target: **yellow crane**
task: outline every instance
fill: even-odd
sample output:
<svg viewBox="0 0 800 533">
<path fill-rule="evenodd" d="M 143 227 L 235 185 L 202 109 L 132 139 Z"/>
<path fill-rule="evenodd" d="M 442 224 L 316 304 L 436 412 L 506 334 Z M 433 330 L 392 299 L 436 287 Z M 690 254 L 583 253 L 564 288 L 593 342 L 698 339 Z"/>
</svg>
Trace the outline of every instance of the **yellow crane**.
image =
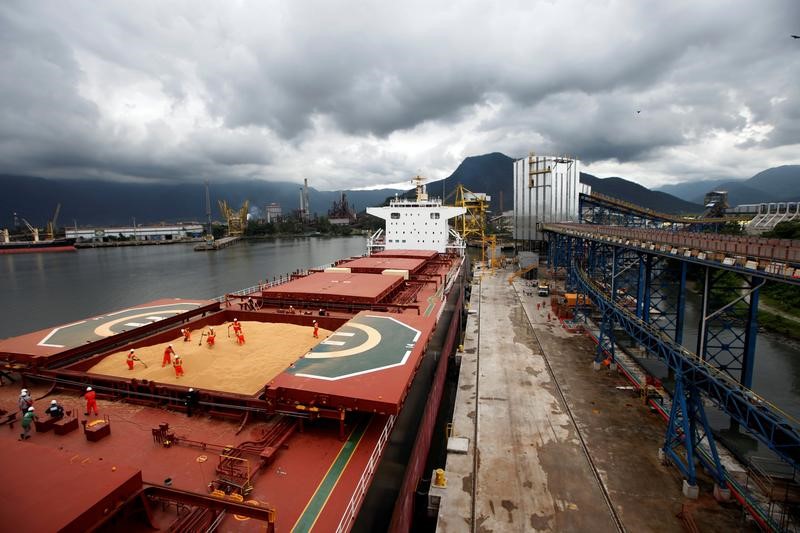
<svg viewBox="0 0 800 533">
<path fill-rule="evenodd" d="M 457 219 L 458 230 L 462 237 L 466 241 L 476 241 L 485 244 L 486 217 L 488 210 L 491 197 L 484 193 L 474 193 L 459 183 L 456 190 L 455 206 L 465 208 L 466 212 Z"/>
<path fill-rule="evenodd" d="M 52 220 L 48 222 L 45 232 L 45 238 L 48 240 L 53 240 L 55 237 L 56 226 L 61 207 L 61 203 L 58 203 L 53 216 Z"/>
<path fill-rule="evenodd" d="M 247 223 L 247 217 L 249 209 L 249 201 L 246 199 L 241 208 L 237 210 L 232 209 L 225 200 L 218 200 L 219 206 L 222 215 L 226 219 L 228 227 L 228 236 L 243 236 Z"/>
</svg>

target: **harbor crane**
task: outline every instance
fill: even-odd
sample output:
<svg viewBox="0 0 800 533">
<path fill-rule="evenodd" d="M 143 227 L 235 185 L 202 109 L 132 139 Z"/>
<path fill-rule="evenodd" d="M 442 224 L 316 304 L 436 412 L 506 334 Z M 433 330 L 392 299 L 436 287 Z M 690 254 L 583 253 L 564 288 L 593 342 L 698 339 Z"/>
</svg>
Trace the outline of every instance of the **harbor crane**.
<svg viewBox="0 0 800 533">
<path fill-rule="evenodd" d="M 31 232 L 33 242 L 39 242 L 39 232 L 38 228 L 33 227 L 25 218 L 21 218 L 22 221 L 30 232 Z"/>
<path fill-rule="evenodd" d="M 235 237 L 243 235 L 247 224 L 247 217 L 249 209 L 249 201 L 245 200 L 242 206 L 239 210 L 235 210 L 228 205 L 227 201 L 223 200 L 218 201 L 221 213 L 226 220 L 228 225 L 228 236 Z"/>
<path fill-rule="evenodd" d="M 57 226 L 57 221 L 60 211 L 62 205 L 58 202 L 52 220 L 47 223 L 45 234 L 47 240 L 53 240 L 55 237 L 55 233 Z"/>
</svg>

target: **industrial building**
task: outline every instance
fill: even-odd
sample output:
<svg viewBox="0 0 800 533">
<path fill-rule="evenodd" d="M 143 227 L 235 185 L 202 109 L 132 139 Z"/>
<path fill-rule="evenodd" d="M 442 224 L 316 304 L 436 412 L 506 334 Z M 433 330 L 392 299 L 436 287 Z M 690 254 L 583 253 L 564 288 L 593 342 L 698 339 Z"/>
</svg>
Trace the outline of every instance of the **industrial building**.
<svg viewBox="0 0 800 533">
<path fill-rule="evenodd" d="M 282 216 L 282 209 L 280 204 L 272 202 L 272 203 L 266 205 L 265 210 L 267 223 L 273 223 L 279 220 Z"/>
<path fill-rule="evenodd" d="M 591 187 L 580 182 L 580 161 L 576 159 L 550 156 L 537 156 L 532 154 L 525 158 L 514 161 L 514 198 L 513 237 L 522 247 L 532 249 L 537 247 L 536 243 L 544 240 L 541 228 L 541 224 L 578 220 L 578 198 L 581 193 L 587 194 L 591 193 Z"/>
<path fill-rule="evenodd" d="M 121 238 L 148 241 L 164 241 L 200 237 L 204 232 L 202 224 L 196 223 L 150 226 L 137 226 L 90 228 L 66 228 L 66 238 L 73 238 L 79 241 L 105 241 L 111 238 Z"/>
</svg>

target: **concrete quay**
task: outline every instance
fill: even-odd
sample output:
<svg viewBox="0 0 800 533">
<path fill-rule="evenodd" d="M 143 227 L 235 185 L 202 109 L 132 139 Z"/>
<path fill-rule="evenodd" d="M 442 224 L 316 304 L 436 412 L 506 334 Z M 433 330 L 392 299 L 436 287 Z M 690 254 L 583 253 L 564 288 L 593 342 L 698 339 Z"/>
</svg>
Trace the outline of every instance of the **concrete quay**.
<svg viewBox="0 0 800 533">
<path fill-rule="evenodd" d="M 629 388 L 624 377 L 615 372 L 591 370 L 595 344 L 583 334 L 567 333 L 555 319 L 548 320 L 547 298 L 535 296 L 519 281 L 509 286 L 510 270 L 498 270 L 493 274 L 476 272 L 461 363 L 446 470 L 447 486 L 441 493 L 437 530 L 442 532 L 557 531 L 684 531 L 685 523 L 679 512 L 702 531 L 757 531 L 753 524 L 743 521 L 741 509 L 734 504 L 718 504 L 711 495 L 711 480 L 700 479 L 701 495 L 697 500 L 683 499 L 678 469 L 661 464 L 656 450 L 663 444 L 665 425 Z"/>
</svg>

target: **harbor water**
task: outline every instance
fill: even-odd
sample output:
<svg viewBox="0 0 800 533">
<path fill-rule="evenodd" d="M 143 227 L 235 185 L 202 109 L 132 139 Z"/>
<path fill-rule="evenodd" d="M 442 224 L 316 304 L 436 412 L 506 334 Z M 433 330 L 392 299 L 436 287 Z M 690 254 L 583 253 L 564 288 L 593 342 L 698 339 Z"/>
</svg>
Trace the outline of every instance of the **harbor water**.
<svg viewBox="0 0 800 533">
<path fill-rule="evenodd" d="M 83 249 L 75 253 L 14 254 L 0 256 L 0 338 L 6 338 L 70 322 L 162 298 L 208 299 L 241 289 L 292 271 L 327 264 L 338 259 L 365 254 L 366 240 L 361 236 L 329 238 L 288 238 L 259 241 L 246 241 L 217 252 L 195 252 L 192 244 Z"/>
</svg>

